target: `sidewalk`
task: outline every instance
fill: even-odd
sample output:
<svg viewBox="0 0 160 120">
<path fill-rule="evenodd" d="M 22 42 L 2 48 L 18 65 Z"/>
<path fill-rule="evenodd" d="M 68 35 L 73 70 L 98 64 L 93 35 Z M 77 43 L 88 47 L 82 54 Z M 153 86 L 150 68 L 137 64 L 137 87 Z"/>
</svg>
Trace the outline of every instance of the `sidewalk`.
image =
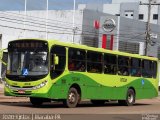
<svg viewBox="0 0 160 120">
<path fill-rule="evenodd" d="M 4 86 L 1 82 L 0 84 L 0 93 L 1 95 L 4 91 Z"/>
</svg>

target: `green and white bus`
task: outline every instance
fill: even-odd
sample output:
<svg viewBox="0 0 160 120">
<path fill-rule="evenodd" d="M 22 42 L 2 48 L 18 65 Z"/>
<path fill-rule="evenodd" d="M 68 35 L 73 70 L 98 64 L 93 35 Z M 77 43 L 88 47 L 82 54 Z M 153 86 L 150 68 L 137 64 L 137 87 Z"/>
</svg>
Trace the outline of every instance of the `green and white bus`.
<svg viewBox="0 0 160 120">
<path fill-rule="evenodd" d="M 89 47 L 84 45 L 78 45 L 69 43 L 65 43 L 54 40 L 21 39 L 20 40 L 16 40 L 8 42 L 8 58 L 4 92 L 6 96 L 29 97 L 32 104 L 37 106 L 40 105 L 44 102 L 53 101 L 62 101 L 65 106 L 70 108 L 75 107 L 79 104 L 81 100 L 90 100 L 94 104 L 102 105 L 108 100 L 116 100 L 120 104 L 130 106 L 134 104 L 136 99 L 144 99 L 153 98 L 158 96 L 158 74 L 157 70 L 158 60 L 157 58 L 142 56 L 136 54 L 132 54 L 116 51 L 107 50 L 100 48 Z"/>
</svg>

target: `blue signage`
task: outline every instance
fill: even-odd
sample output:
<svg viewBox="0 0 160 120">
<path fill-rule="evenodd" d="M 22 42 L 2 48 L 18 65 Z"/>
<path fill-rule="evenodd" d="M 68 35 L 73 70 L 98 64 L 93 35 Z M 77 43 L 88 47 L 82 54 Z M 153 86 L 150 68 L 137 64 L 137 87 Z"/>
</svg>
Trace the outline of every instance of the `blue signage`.
<svg viewBox="0 0 160 120">
<path fill-rule="evenodd" d="M 24 68 L 22 71 L 22 75 L 27 76 L 28 74 L 28 69 Z"/>
<path fill-rule="evenodd" d="M 145 81 L 144 80 L 141 81 L 142 83 L 143 86 L 145 83 Z"/>
</svg>

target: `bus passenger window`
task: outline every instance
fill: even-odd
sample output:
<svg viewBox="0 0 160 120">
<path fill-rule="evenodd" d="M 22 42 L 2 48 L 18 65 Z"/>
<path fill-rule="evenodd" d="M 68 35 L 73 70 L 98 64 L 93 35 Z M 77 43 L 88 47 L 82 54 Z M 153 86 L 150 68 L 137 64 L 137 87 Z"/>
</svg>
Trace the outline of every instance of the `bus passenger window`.
<svg viewBox="0 0 160 120">
<path fill-rule="evenodd" d="M 129 74 L 129 67 L 130 61 L 129 57 L 121 56 L 119 56 L 118 59 L 118 75 L 128 76 Z"/>
<path fill-rule="evenodd" d="M 153 61 L 152 64 L 152 72 L 153 78 L 156 78 L 157 76 L 157 62 Z"/>
<path fill-rule="evenodd" d="M 51 52 L 51 78 L 53 78 L 57 77 L 62 74 L 65 68 L 66 62 L 66 48 L 64 46 L 60 46 L 56 45 L 52 47 Z M 53 58 L 54 60 L 53 55 L 56 54 L 59 58 L 59 63 L 60 64 L 56 65 L 52 62 L 54 61 Z"/>
<path fill-rule="evenodd" d="M 130 72 L 131 76 L 140 77 L 141 75 L 141 59 L 135 58 L 131 58 L 131 65 Z"/>
<path fill-rule="evenodd" d="M 100 53 L 92 51 L 88 51 L 87 54 L 87 71 L 93 73 L 102 73 L 102 64 L 103 66 L 102 62 L 103 64 L 103 60 L 102 57 L 103 59 L 102 53 Z"/>
<path fill-rule="evenodd" d="M 68 70 L 73 71 L 75 71 L 84 72 L 86 67 L 85 68 L 86 64 L 86 54 L 85 50 L 73 48 L 69 48 L 69 50 L 68 55 L 69 53 L 68 58 L 69 56 L 68 61 Z"/>
<path fill-rule="evenodd" d="M 68 67 L 69 70 L 73 71 L 75 69 L 75 65 L 72 60 L 69 60 Z"/>
<path fill-rule="evenodd" d="M 152 78 L 152 72 L 150 71 L 152 71 L 151 67 L 152 69 L 152 61 L 146 60 L 142 60 L 142 75 L 143 77 Z"/>
<path fill-rule="evenodd" d="M 107 74 L 116 74 L 117 72 L 117 59 L 116 55 L 106 54 L 104 56 L 104 73 Z"/>
</svg>

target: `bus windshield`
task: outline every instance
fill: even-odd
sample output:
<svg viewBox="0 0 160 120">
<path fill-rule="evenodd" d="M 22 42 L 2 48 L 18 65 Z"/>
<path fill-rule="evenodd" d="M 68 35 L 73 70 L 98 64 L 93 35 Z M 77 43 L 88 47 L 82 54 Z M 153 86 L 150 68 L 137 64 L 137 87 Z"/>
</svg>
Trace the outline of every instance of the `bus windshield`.
<svg viewBox="0 0 160 120">
<path fill-rule="evenodd" d="M 44 75 L 48 73 L 48 63 L 47 52 L 41 52 L 43 51 L 35 52 L 28 51 L 25 51 L 21 52 L 9 52 L 8 60 L 7 75 L 16 75 L 31 76 Z"/>
<path fill-rule="evenodd" d="M 9 42 L 8 47 L 8 60 L 6 76 L 7 77 L 13 80 L 19 80 L 23 79 L 28 80 L 37 80 L 48 74 L 48 43 L 44 41 L 32 40 L 15 40 L 17 41 L 13 41 Z"/>
</svg>

